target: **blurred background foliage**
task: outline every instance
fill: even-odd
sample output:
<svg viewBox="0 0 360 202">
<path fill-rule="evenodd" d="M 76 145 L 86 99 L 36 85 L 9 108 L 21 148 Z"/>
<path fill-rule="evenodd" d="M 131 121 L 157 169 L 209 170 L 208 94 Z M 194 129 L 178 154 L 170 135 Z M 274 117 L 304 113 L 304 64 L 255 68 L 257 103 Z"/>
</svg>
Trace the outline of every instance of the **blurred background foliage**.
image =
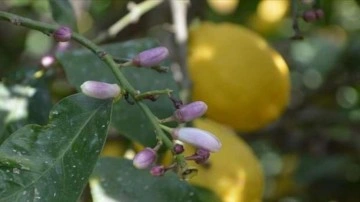
<svg viewBox="0 0 360 202">
<path fill-rule="evenodd" d="M 243 25 L 259 33 L 275 48 L 279 51 L 289 65 L 291 78 L 291 101 L 286 111 L 280 119 L 266 128 L 253 132 L 240 134 L 251 146 L 263 165 L 266 181 L 264 201 L 294 202 L 299 201 L 325 201 L 358 202 L 360 198 L 360 106 L 359 98 L 360 84 L 360 2 L 356 0 L 323 0 L 320 5 L 325 14 L 325 18 L 312 24 L 299 21 L 305 40 L 293 41 L 289 39 L 293 34 L 289 0 L 241 0 L 231 11 L 218 11 L 213 4 L 203 0 L 192 0 L 189 9 L 189 22 L 204 20 L 218 22 L 231 22 Z M 77 91 L 68 82 L 62 69 L 54 65 L 48 67 L 44 56 L 53 54 L 59 47 L 52 40 L 41 33 L 0 22 L 0 77 L 2 82 L 0 86 L 0 121 L 15 119 L 19 121 L 0 128 L 0 133 L 9 134 L 25 123 L 46 123 L 50 107 L 60 99 Z M 76 27 L 79 32 L 92 39 L 96 38 L 100 32 L 106 29 L 128 12 L 126 0 L 73 0 L 72 4 L 76 18 Z M 101 42 L 106 43 L 122 41 L 147 36 L 163 36 L 161 32 L 172 22 L 168 3 L 164 3 L 141 17 L 138 23 L 129 25 L 114 38 Z M 6 11 L 47 22 L 52 22 L 50 6 L 47 0 L 1 0 L 0 9 Z M 169 43 L 170 37 L 161 37 L 163 43 Z M 309 8 L 299 8 L 299 13 Z"/>
</svg>

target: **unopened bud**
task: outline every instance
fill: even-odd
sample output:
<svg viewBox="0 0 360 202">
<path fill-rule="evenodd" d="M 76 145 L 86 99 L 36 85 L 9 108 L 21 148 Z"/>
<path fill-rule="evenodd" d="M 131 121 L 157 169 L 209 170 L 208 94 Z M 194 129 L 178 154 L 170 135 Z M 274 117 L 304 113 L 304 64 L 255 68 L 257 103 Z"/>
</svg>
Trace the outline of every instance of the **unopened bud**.
<svg viewBox="0 0 360 202">
<path fill-rule="evenodd" d="M 203 149 L 199 148 L 201 149 L 197 149 L 195 155 L 197 155 L 198 159 L 195 160 L 195 162 L 201 164 L 201 163 L 205 163 L 209 158 L 210 156 L 210 152 L 207 150 Z"/>
<path fill-rule="evenodd" d="M 183 145 L 179 144 L 175 144 L 173 148 L 173 152 L 176 154 L 180 154 L 184 152 L 184 148 Z"/>
<path fill-rule="evenodd" d="M 158 47 L 143 51 L 133 58 L 132 63 L 137 66 L 140 67 L 149 67 L 156 66 L 165 59 L 166 59 L 169 54 L 169 52 L 167 48 L 165 47 Z"/>
<path fill-rule="evenodd" d="M 186 127 L 182 128 L 174 129 L 172 133 L 173 137 L 177 139 L 190 144 L 198 148 L 200 148 L 213 152 L 219 151 L 221 147 L 222 146 L 220 141 L 217 137 L 210 133 L 210 132 L 199 129 L 197 128 Z"/>
<path fill-rule="evenodd" d="M 313 10 L 307 10 L 309 11 L 305 11 L 302 16 L 303 20 L 306 22 L 312 22 L 317 20 L 317 16 L 315 11 Z"/>
<path fill-rule="evenodd" d="M 205 103 L 201 101 L 197 101 L 184 105 L 183 105 L 178 109 L 174 112 L 174 118 L 179 122 L 186 122 L 191 121 L 195 119 L 204 115 L 207 110 L 208 107 L 207 107 L 206 103 Z"/>
<path fill-rule="evenodd" d="M 63 26 L 63 27 L 58 28 L 53 34 L 53 36 L 55 40 L 55 41 L 60 42 L 66 42 L 70 40 L 72 35 L 72 30 L 68 27 Z"/>
<path fill-rule="evenodd" d="M 105 99 L 114 98 L 120 95 L 121 91 L 120 92 L 120 87 L 116 84 L 111 84 L 102 82 L 94 81 L 85 81 L 80 87 L 83 93 L 88 96 L 91 97 L 101 99 Z"/>
<path fill-rule="evenodd" d="M 145 148 L 145 149 L 136 154 L 133 160 L 133 164 L 136 168 L 140 169 L 144 169 L 150 167 L 155 161 L 157 156 L 156 153 L 153 149 L 149 148 Z"/>
<path fill-rule="evenodd" d="M 193 160 L 198 164 L 202 164 L 206 163 L 210 156 L 210 152 L 207 150 L 201 148 L 196 150 L 195 154 L 191 155 L 193 156 L 186 157 L 186 160 Z"/>
<path fill-rule="evenodd" d="M 156 176 L 162 176 L 164 175 L 166 170 L 164 166 L 158 165 L 160 166 L 156 166 L 152 167 L 152 169 L 150 171 L 151 175 Z"/>
</svg>

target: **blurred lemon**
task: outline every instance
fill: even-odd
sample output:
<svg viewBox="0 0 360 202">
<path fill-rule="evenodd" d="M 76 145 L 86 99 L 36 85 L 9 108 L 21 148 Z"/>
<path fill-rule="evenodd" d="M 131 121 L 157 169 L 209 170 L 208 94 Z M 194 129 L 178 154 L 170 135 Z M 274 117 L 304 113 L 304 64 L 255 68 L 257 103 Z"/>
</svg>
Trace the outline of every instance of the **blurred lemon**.
<svg viewBox="0 0 360 202">
<path fill-rule="evenodd" d="M 118 157 L 122 156 L 125 154 L 127 147 L 127 146 L 124 142 L 119 140 L 115 139 L 113 140 L 107 140 L 103 149 L 101 153 L 101 156 Z"/>
<path fill-rule="evenodd" d="M 289 1 L 273 0 L 262 0 L 258 5 L 256 12 L 257 13 L 250 18 L 250 23 L 252 27 L 253 28 L 258 31 L 263 32 L 267 32 L 272 31 L 279 27 L 279 26 L 284 19 L 284 18 L 288 11 L 289 7 Z"/>
<path fill-rule="evenodd" d="M 207 0 L 207 1 L 209 5 L 213 10 L 219 14 L 225 15 L 233 13 L 236 9 L 238 5 L 239 1 L 240 0 Z"/>
<path fill-rule="evenodd" d="M 263 127 L 278 118 L 288 103 L 290 87 L 288 68 L 282 57 L 268 45 L 266 41 L 258 35 L 244 27 L 238 25 L 227 23 L 213 24 L 215 23 L 205 22 L 196 27 L 190 32 L 189 51 L 189 70 L 193 84 L 193 99 L 205 101 L 209 107 L 207 116 L 217 121 L 228 125 L 238 130 L 247 131 L 255 130 Z"/>
<path fill-rule="evenodd" d="M 219 138 L 223 145 L 220 151 L 211 155 L 209 160 L 210 164 L 209 167 L 206 167 L 189 162 L 190 165 L 198 168 L 198 174 L 189 181 L 191 183 L 208 188 L 213 191 L 225 202 L 256 202 L 261 201 L 264 187 L 264 178 L 262 169 L 259 162 L 249 146 L 241 139 L 237 135 L 234 131 L 222 125 L 207 119 L 199 119 L 194 122 L 194 126 L 208 131 L 214 134 Z M 186 156 L 190 155 L 194 153 L 194 149 L 185 144 L 185 152 Z"/>
</svg>

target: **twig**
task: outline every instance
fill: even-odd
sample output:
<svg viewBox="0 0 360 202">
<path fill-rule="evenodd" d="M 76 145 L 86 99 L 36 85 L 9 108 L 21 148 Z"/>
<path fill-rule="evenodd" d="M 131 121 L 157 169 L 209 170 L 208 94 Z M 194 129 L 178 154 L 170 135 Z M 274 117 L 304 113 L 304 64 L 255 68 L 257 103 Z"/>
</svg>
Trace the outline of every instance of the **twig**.
<svg viewBox="0 0 360 202">
<path fill-rule="evenodd" d="M 104 61 L 114 74 L 116 78 L 119 82 L 123 89 L 130 94 L 130 95 L 146 116 L 149 119 L 155 130 L 157 137 L 162 140 L 168 149 L 173 149 L 173 143 L 161 129 L 157 118 L 143 102 L 135 99 L 137 94 L 137 90 L 135 90 L 118 67 L 118 66 L 111 55 L 106 53 L 106 52 L 94 43 L 81 35 L 73 32 L 72 35 L 72 39 L 76 41 L 91 51 L 96 55 L 103 61 Z M 22 17 L 6 12 L 0 11 L 0 20 L 8 21 L 14 25 L 21 26 L 40 31 L 47 34 L 51 34 L 61 26 L 35 21 L 24 17 Z M 178 157 L 182 162 L 180 163 L 185 163 L 183 155 Z"/>
<path fill-rule="evenodd" d="M 291 3 L 292 20 L 293 22 L 292 27 L 295 33 L 294 32 L 294 36 L 291 37 L 291 39 L 296 40 L 302 40 L 304 38 L 299 27 L 298 22 L 298 15 L 297 11 L 298 7 L 297 2 L 298 4 L 297 0 L 292 0 Z"/>
<path fill-rule="evenodd" d="M 176 56 L 178 57 L 178 62 L 180 67 L 181 75 L 181 82 L 182 88 L 184 92 L 184 99 L 186 103 L 190 96 L 189 91 L 191 87 L 191 80 L 189 79 L 189 75 L 187 65 L 187 42 L 188 38 L 187 19 L 187 8 L 190 2 L 187 0 L 170 0 L 171 10 L 172 10 L 173 26 L 175 36 L 175 40 L 177 45 L 177 52 Z"/>
<path fill-rule="evenodd" d="M 130 12 L 115 23 L 105 32 L 101 33 L 97 38 L 93 40 L 95 43 L 99 43 L 109 38 L 113 38 L 114 37 L 129 24 L 136 23 L 141 16 L 150 10 L 154 8 L 163 2 L 163 0 L 147 0 L 139 4 L 135 4 L 134 2 L 130 2 L 128 5 Z"/>
</svg>

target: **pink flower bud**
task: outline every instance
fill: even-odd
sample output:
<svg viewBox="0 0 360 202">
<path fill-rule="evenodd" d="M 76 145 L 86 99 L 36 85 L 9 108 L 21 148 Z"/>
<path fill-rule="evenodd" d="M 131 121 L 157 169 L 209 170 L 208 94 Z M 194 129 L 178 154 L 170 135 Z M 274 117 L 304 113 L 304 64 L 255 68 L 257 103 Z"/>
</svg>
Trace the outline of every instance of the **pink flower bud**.
<svg viewBox="0 0 360 202">
<path fill-rule="evenodd" d="M 53 34 L 53 36 L 55 40 L 55 41 L 60 42 L 66 42 L 70 40 L 72 35 L 72 30 L 68 27 L 63 26 L 63 27 L 58 28 Z"/>
<path fill-rule="evenodd" d="M 208 150 L 202 149 L 201 148 L 196 150 L 196 153 L 191 156 L 186 157 L 186 160 L 193 160 L 198 164 L 202 164 L 207 163 L 205 162 L 209 159 L 210 155 L 210 152 Z"/>
<path fill-rule="evenodd" d="M 132 63 L 137 66 L 139 67 L 143 66 L 144 67 L 150 67 L 159 65 L 159 63 L 163 61 L 169 54 L 169 52 L 167 48 L 165 47 L 157 47 L 155 48 L 149 49 L 142 52 L 133 58 Z"/>
<path fill-rule="evenodd" d="M 208 107 L 207 107 L 206 103 L 205 103 L 201 101 L 196 101 L 182 106 L 174 112 L 174 118 L 179 122 L 186 122 L 191 121 L 195 119 L 204 115 L 207 110 Z"/>
<path fill-rule="evenodd" d="M 184 148 L 183 145 L 179 144 L 175 144 L 173 148 L 173 152 L 176 154 L 180 154 L 184 152 Z"/>
<path fill-rule="evenodd" d="M 200 148 L 213 152 L 219 151 L 222 145 L 218 138 L 212 134 L 210 132 L 195 128 L 186 127 L 182 128 L 174 129 L 172 133 L 173 137 L 182 141 L 190 144 L 196 146 L 194 147 Z"/>
<path fill-rule="evenodd" d="M 156 166 L 152 167 L 152 169 L 150 171 L 151 175 L 156 176 L 162 176 L 164 175 L 166 170 L 164 166 L 158 165 L 160 166 Z"/>
<path fill-rule="evenodd" d="M 107 99 L 116 97 L 120 95 L 120 87 L 116 84 L 111 84 L 102 82 L 94 81 L 85 81 L 80 87 L 83 93 L 88 96 L 91 97 L 101 99 Z"/>
<path fill-rule="evenodd" d="M 309 11 L 305 11 L 302 16 L 303 20 L 306 22 L 313 22 L 317 20 L 317 16 L 315 11 L 313 10 L 307 10 Z"/>
<path fill-rule="evenodd" d="M 150 167 L 155 161 L 157 156 L 156 153 L 153 149 L 149 148 L 145 148 L 145 149 L 136 154 L 133 160 L 133 164 L 136 168 L 140 169 L 144 169 Z"/>
</svg>

